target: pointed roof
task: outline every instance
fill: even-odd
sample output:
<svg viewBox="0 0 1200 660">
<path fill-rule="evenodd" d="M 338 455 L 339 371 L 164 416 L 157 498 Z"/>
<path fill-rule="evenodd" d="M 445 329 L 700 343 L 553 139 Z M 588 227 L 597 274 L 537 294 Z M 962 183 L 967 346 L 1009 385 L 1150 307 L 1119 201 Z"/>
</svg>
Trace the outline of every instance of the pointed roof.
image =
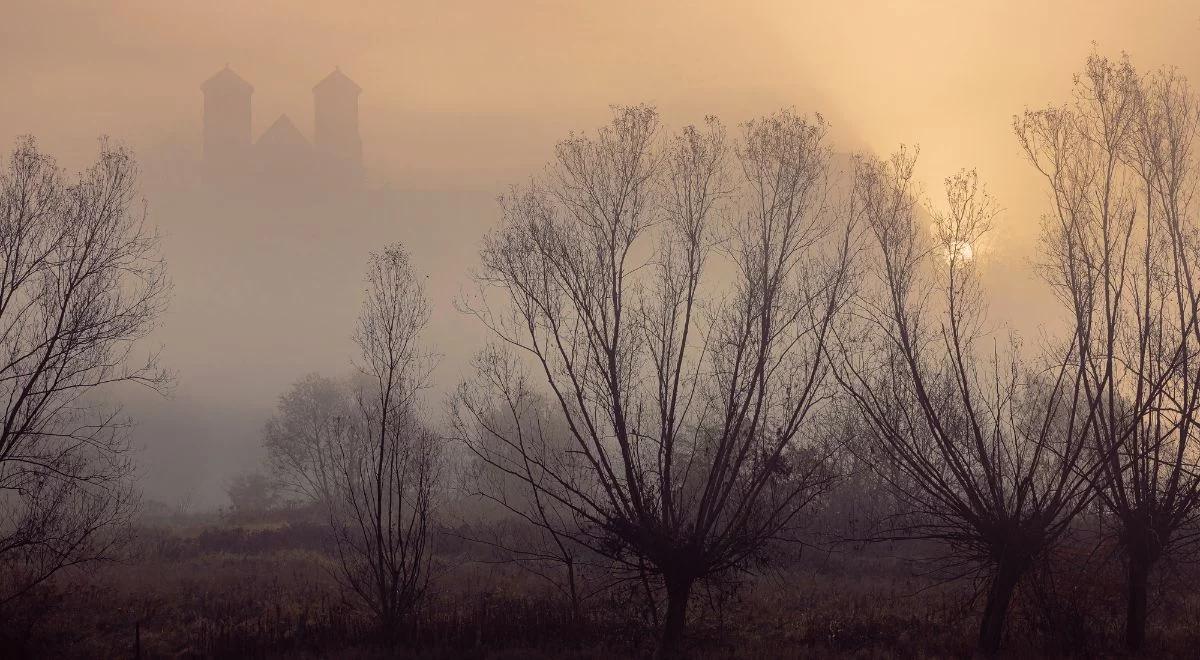
<svg viewBox="0 0 1200 660">
<path fill-rule="evenodd" d="M 314 86 L 313 89 L 314 93 L 323 93 L 327 92 L 360 94 L 362 90 L 358 85 L 341 71 L 339 67 L 335 67 L 334 71 Z"/>
<path fill-rule="evenodd" d="M 309 147 L 308 141 L 286 114 L 282 114 L 259 138 L 256 145 L 268 147 Z"/>
<path fill-rule="evenodd" d="M 224 68 L 204 82 L 201 86 L 201 90 L 205 93 L 216 91 L 228 91 L 247 95 L 251 94 L 254 90 L 253 86 L 238 75 L 226 64 Z"/>
</svg>

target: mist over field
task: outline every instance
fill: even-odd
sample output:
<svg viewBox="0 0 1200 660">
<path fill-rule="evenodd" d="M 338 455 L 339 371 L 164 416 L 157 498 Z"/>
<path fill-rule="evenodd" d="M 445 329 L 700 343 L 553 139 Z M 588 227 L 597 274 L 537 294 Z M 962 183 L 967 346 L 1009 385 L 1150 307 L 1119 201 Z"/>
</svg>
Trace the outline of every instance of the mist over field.
<svg viewBox="0 0 1200 660">
<path fill-rule="evenodd" d="M 345 361 L 365 252 L 381 242 L 403 241 L 430 282 L 437 350 L 445 355 L 431 397 L 435 404 L 458 379 L 465 361 L 484 337 L 450 302 L 475 260 L 480 237 L 498 216 L 494 198 L 539 170 L 560 137 L 601 123 L 611 103 L 653 102 L 673 127 L 713 114 L 732 124 L 785 105 L 829 118 L 835 148 L 886 153 L 902 142 L 921 146 L 920 180 L 932 191 L 960 167 L 975 167 L 1004 206 L 1003 239 L 995 247 L 997 317 L 1019 322 L 1037 291 L 1026 273 L 1044 200 L 1010 135 L 1011 115 L 1062 97 L 1062 87 L 1094 42 L 1106 52 L 1129 51 L 1144 68 L 1168 63 L 1192 74 L 1200 61 L 1196 22 L 1184 2 L 1134 9 L 1119 3 L 826 3 L 754 2 L 738 7 L 627 3 L 600 7 L 545 2 L 365 4 L 346 10 L 323 3 L 205 3 L 16 3 L 5 22 L 0 142 L 9 146 L 18 135 L 31 134 L 69 170 L 94 158 L 97 135 L 108 135 L 132 146 L 141 161 L 151 222 L 160 227 L 176 293 L 159 335 L 165 363 L 181 376 L 172 401 L 152 400 L 132 411 L 142 421 L 137 438 L 146 447 L 147 495 L 171 503 L 190 493 L 197 505 L 221 505 L 223 480 L 258 457 L 258 430 L 283 387 L 309 371 L 333 371 Z M 312 86 L 339 65 L 364 89 L 359 104 L 368 193 L 351 199 L 290 199 L 286 189 L 214 205 L 198 186 L 202 117 L 200 84 L 227 64 L 254 86 L 252 132 L 256 139 L 283 113 L 312 137 Z"/>
<path fill-rule="evenodd" d="M 810 657 L 846 655 L 1185 655 L 1194 638 L 1194 561 L 1200 509 L 1200 352 L 1196 186 L 1200 11 L 1195 2 L 604 2 L 88 2 L 9 2 L 0 21 L 0 258 L 0 397 L 0 607 L 22 612 L 0 636 L 19 655 L 208 657 L 419 653 L 526 651 L 566 657 Z M 88 601 L 49 606 L 94 564 L 93 594 L 120 594 L 126 618 L 92 621 L 101 641 L 49 643 Z M 198 574 L 211 575 L 213 602 L 183 609 Z M 939 631 L 926 640 L 903 632 L 920 625 Z"/>
</svg>

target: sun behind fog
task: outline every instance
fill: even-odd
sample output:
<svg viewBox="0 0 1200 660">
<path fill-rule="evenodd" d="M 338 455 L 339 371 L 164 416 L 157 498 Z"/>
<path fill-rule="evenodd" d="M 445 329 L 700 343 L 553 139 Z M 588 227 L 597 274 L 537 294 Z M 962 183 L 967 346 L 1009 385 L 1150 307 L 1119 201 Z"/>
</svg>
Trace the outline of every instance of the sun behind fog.
<svg viewBox="0 0 1200 660">
<path fill-rule="evenodd" d="M 941 243 L 937 250 L 947 262 L 953 261 L 957 263 L 970 262 L 974 257 L 974 248 L 969 241 L 953 238 L 942 233 L 942 229 L 936 223 L 930 226 L 930 233 L 936 243 Z"/>
<path fill-rule="evenodd" d="M 956 241 L 951 243 L 951 255 L 955 256 L 955 261 L 972 261 L 974 254 L 973 249 L 970 243 L 966 241 Z"/>
</svg>

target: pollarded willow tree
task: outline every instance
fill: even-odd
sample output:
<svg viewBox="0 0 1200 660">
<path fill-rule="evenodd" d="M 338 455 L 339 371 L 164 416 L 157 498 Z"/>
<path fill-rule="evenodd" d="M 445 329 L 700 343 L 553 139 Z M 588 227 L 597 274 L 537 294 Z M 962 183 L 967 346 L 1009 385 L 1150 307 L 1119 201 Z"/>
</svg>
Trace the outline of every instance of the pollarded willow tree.
<svg viewBox="0 0 1200 660">
<path fill-rule="evenodd" d="M 1126 57 L 1116 62 L 1093 54 L 1075 85 L 1075 99 L 1070 105 L 1026 113 L 1014 121 L 1016 133 L 1029 160 L 1044 178 L 1054 204 L 1044 220 L 1045 272 L 1072 320 L 1081 363 L 1083 391 L 1098 411 L 1090 439 L 1102 469 L 1096 481 L 1096 493 L 1116 521 L 1128 571 L 1126 642 L 1133 651 L 1141 648 L 1145 640 L 1148 582 L 1152 571 L 1164 557 L 1196 541 L 1195 526 L 1200 509 L 1200 445 L 1197 440 L 1200 405 L 1200 296 L 1195 279 L 1200 255 L 1193 197 L 1197 187 L 1194 145 L 1199 125 L 1195 95 L 1176 71 L 1164 70 L 1140 77 Z"/>
<path fill-rule="evenodd" d="M 115 385 L 136 384 L 162 391 L 171 381 L 152 355 L 142 361 L 133 356 L 139 341 L 153 328 L 166 303 L 169 286 L 156 235 L 145 225 L 144 210 L 137 205 L 135 160 L 129 152 L 102 141 L 99 161 L 70 181 L 29 138 L 19 141 L 0 177 L 0 402 L 0 606 L 65 568 L 109 556 L 136 504 L 127 420 L 116 407 L 102 404 Z"/>
<path fill-rule="evenodd" d="M 979 650 L 988 656 L 1000 650 L 1008 605 L 1023 575 L 1068 526 L 1089 499 L 1088 432 L 1095 412 L 1085 394 L 1077 347 L 1072 345 L 1040 364 L 1023 357 L 1016 341 L 1004 346 L 986 330 L 986 307 L 972 251 L 989 230 L 997 209 L 971 171 L 946 179 L 946 210 L 934 213 L 932 233 L 926 230 L 912 180 L 915 154 L 902 150 L 886 161 L 861 159 L 854 176 L 851 213 L 862 219 L 872 246 L 854 316 L 859 320 L 839 335 L 838 377 L 867 428 L 856 442 L 858 452 L 897 495 L 904 511 L 885 534 L 893 538 L 927 539 L 946 543 L 952 562 L 974 568 L 986 578 L 986 599 L 978 639 Z"/>
<path fill-rule="evenodd" d="M 661 578 L 668 599 L 662 634 L 662 652 L 675 653 L 684 634 L 689 595 L 696 581 L 742 563 L 793 523 L 801 509 L 828 486 L 825 437 L 813 423 L 832 393 L 825 350 L 831 328 L 849 292 L 849 234 L 828 204 L 826 124 L 787 111 L 745 123 L 734 145 L 715 118 L 663 139 L 656 110 L 640 106 L 616 108 L 612 122 L 591 136 L 576 135 L 560 143 L 545 175 L 504 198 L 502 224 L 486 237 L 478 279 L 482 297 L 468 306 L 495 334 L 518 368 L 491 371 L 464 385 L 452 406 L 460 436 L 480 459 L 530 485 L 538 496 L 570 513 L 571 524 L 558 531 L 634 569 L 643 564 Z M 570 450 L 545 455 L 491 421 L 504 414 L 500 401 L 522 400 L 520 388 L 537 388 L 567 431 Z"/>
</svg>

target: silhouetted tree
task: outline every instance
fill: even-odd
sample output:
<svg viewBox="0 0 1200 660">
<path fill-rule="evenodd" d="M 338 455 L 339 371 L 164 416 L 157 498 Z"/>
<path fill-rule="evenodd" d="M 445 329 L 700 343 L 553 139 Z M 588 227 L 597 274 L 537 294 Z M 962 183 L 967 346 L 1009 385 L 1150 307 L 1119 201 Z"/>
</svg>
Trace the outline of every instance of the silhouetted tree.
<svg viewBox="0 0 1200 660">
<path fill-rule="evenodd" d="M 497 453 L 483 446 L 480 434 L 465 435 L 478 457 L 530 485 L 537 496 L 571 514 L 570 524 L 556 530 L 632 569 L 645 565 L 662 578 L 667 597 L 661 648 L 664 656 L 677 652 L 684 633 L 688 601 L 696 581 L 740 564 L 792 523 L 803 507 L 829 484 L 823 435 L 809 423 L 831 394 L 824 349 L 834 318 L 848 294 L 848 232 L 841 231 L 827 206 L 826 124 L 784 112 L 744 124 L 732 154 L 724 128 L 714 118 L 661 141 L 658 114 L 650 107 L 615 108 L 612 122 L 592 136 L 575 135 L 560 143 L 546 175 L 504 197 L 502 225 L 486 237 L 478 278 L 482 300 L 468 305 L 514 354 L 520 368 L 486 371 L 471 385 L 494 395 L 459 397 L 459 415 L 478 424 L 488 418 L 494 401 L 521 401 L 536 377 L 569 435 L 570 451 L 541 457 L 522 437 L 491 427 L 488 442 L 505 442 L 511 451 Z"/>
<path fill-rule="evenodd" d="M 985 308 L 972 249 L 989 230 L 997 208 L 970 171 L 946 179 L 947 211 L 935 213 L 932 235 L 924 230 L 912 181 L 915 154 L 902 150 L 888 160 L 861 159 L 854 175 L 852 212 L 863 220 L 874 248 L 854 316 L 860 321 L 840 334 L 838 377 L 867 424 L 858 446 L 859 453 L 894 490 L 906 509 L 887 533 L 888 537 L 930 539 L 946 542 L 956 562 L 976 567 L 989 577 L 978 645 L 983 654 L 994 654 L 1001 645 L 1007 609 L 1019 581 L 1035 561 L 1062 533 L 1088 500 L 1087 431 L 1092 417 L 1075 346 L 1050 357 L 1048 370 L 1024 362 L 1015 343 L 1004 347 L 984 333 Z"/>
<path fill-rule="evenodd" d="M 312 374 L 304 377 L 281 397 L 275 413 L 264 427 L 263 440 L 274 479 L 294 496 L 321 507 L 327 515 L 338 559 L 336 574 L 343 586 L 373 613 L 382 633 L 394 640 L 410 620 L 426 591 L 430 575 L 432 516 L 443 460 L 438 441 L 420 420 L 418 398 L 431 369 L 431 358 L 421 350 L 420 335 L 429 319 L 430 307 L 421 285 L 412 272 L 408 253 L 396 244 L 369 258 L 366 297 L 354 337 L 358 348 L 357 375 L 343 381 Z"/>
<path fill-rule="evenodd" d="M 149 332 L 166 303 L 168 284 L 156 236 L 144 226 L 144 210 L 136 201 L 137 166 L 130 152 L 102 141 L 98 161 L 74 179 L 67 180 L 50 157 L 40 152 L 32 138 L 23 138 L 17 144 L 0 176 L 0 402 L 0 605 L 39 584 L 64 567 L 109 556 L 136 503 L 127 430 L 130 424 L 116 407 L 100 403 L 115 384 L 139 384 L 159 391 L 170 383 L 152 355 L 143 362 L 134 360 L 135 344 Z"/>
<path fill-rule="evenodd" d="M 1172 551 L 1195 540 L 1194 527 L 1200 508 L 1200 460 L 1196 435 L 1200 397 L 1200 298 L 1194 280 L 1198 254 L 1196 211 L 1192 203 L 1196 185 L 1193 144 L 1198 129 L 1196 99 L 1184 79 L 1170 69 L 1141 78 L 1126 57 L 1117 62 L 1093 54 L 1076 83 L 1073 104 L 1024 114 L 1013 122 L 1027 158 L 1045 178 L 1054 203 L 1044 222 L 1047 276 L 1072 319 L 1084 393 L 1098 412 L 1090 435 L 1102 469 L 1095 484 L 1102 502 L 1116 519 L 1128 569 L 1126 641 L 1132 651 L 1144 645 L 1149 575 L 1162 558 Z"/>
<path fill-rule="evenodd" d="M 334 419 L 331 440 L 318 450 L 323 471 L 323 494 L 335 538 L 341 582 L 372 611 L 385 635 L 397 635 L 414 612 L 426 590 L 430 574 L 432 513 L 442 459 L 437 439 L 420 421 L 417 408 L 419 391 L 425 386 L 431 365 L 418 340 L 428 320 L 430 308 L 421 285 L 412 272 L 408 254 L 397 244 L 369 257 L 366 298 L 355 335 L 359 356 L 357 365 L 362 377 L 355 385 L 350 416 Z"/>
</svg>

